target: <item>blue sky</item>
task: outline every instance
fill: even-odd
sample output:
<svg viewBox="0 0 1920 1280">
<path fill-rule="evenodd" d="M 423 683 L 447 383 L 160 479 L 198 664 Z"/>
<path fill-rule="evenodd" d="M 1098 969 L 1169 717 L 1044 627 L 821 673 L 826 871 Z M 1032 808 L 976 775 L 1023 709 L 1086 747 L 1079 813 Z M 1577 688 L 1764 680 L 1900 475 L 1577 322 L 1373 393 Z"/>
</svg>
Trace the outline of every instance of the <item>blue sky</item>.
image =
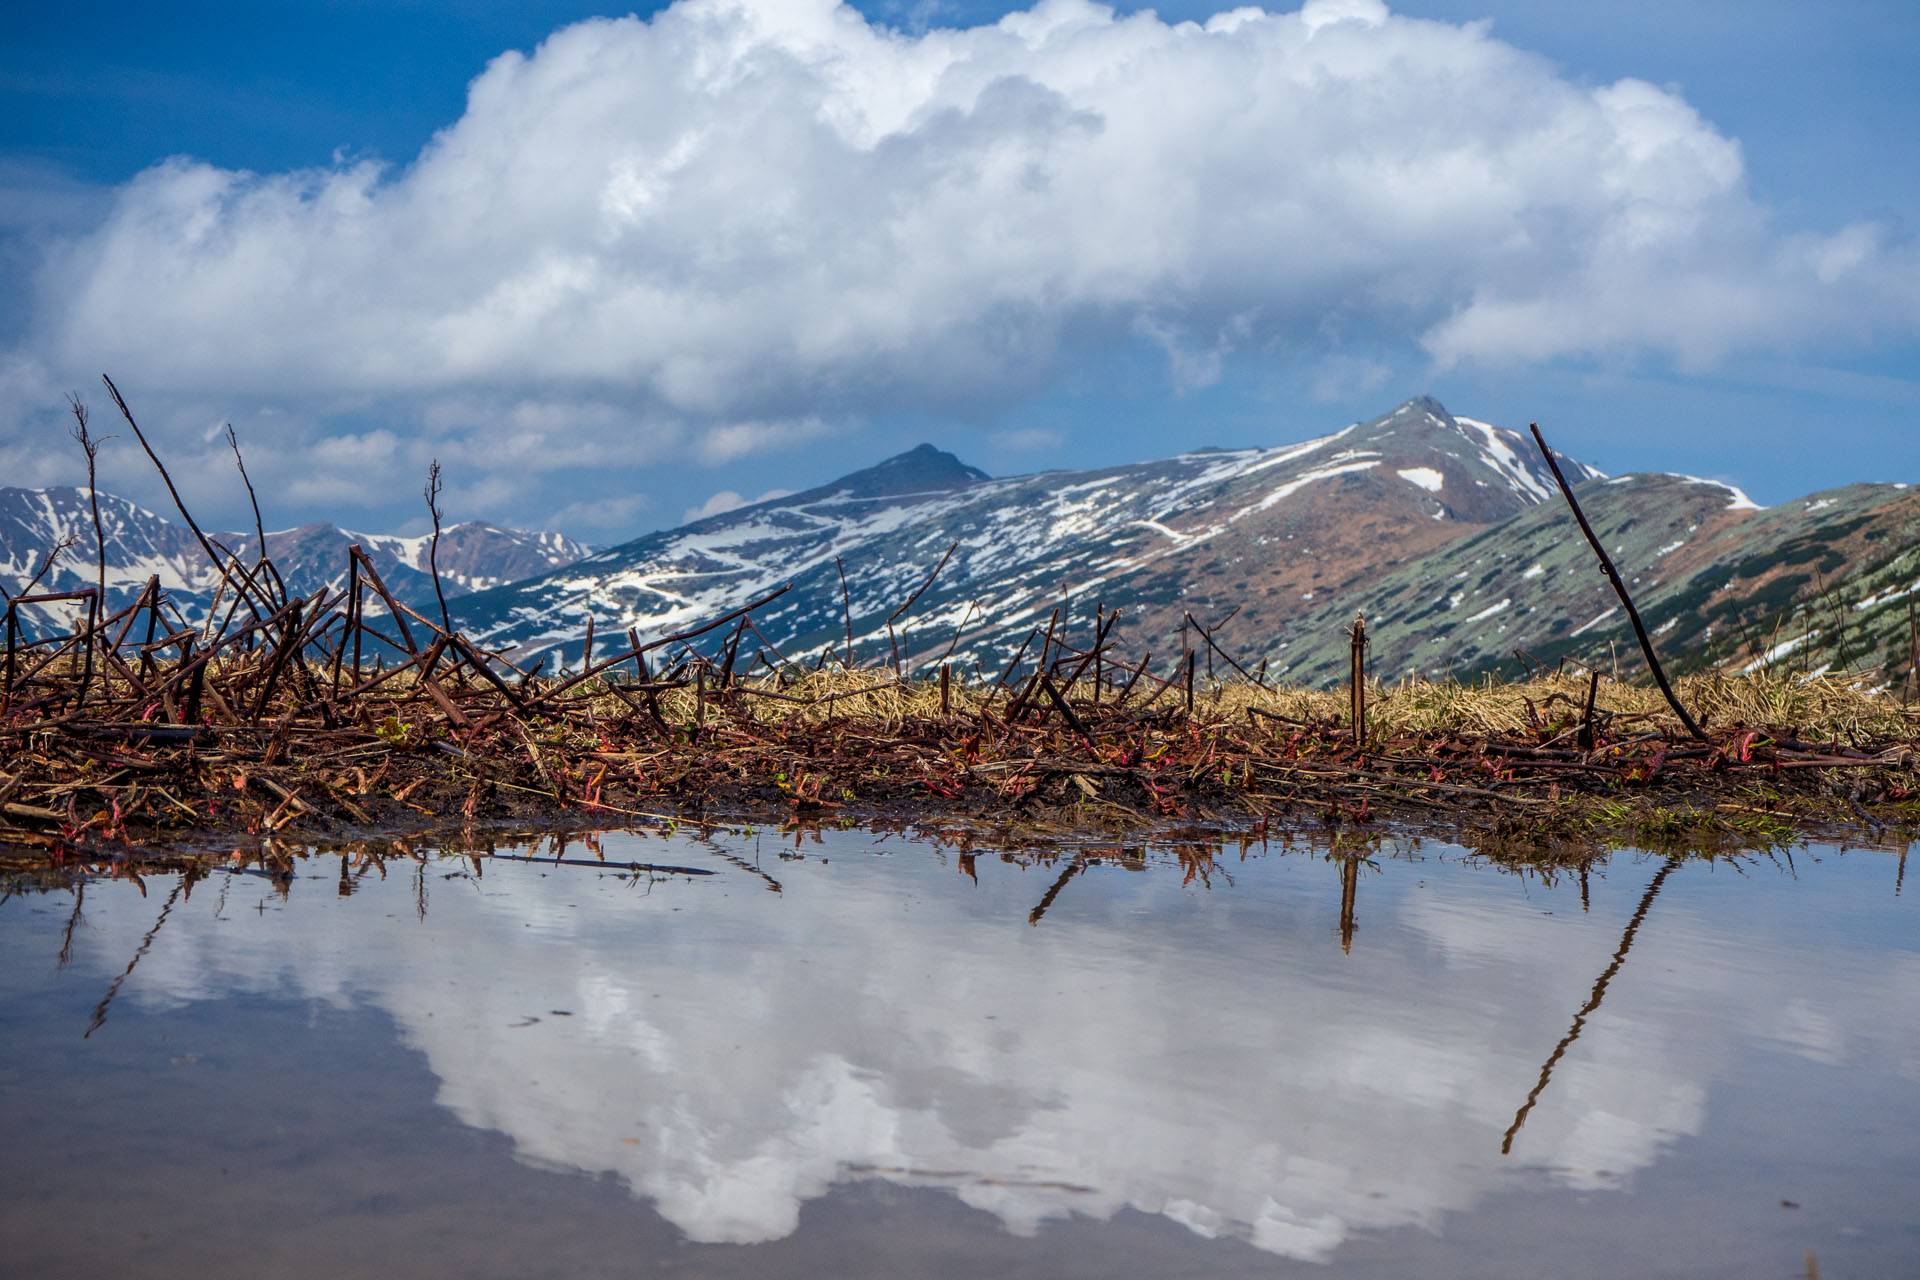
<svg viewBox="0 0 1920 1280">
<path fill-rule="evenodd" d="M 71 482 L 60 395 L 110 370 L 186 472 L 209 520 L 239 511 L 209 433 L 233 420 L 280 524 L 321 517 L 375 529 L 414 522 L 426 458 L 446 463 L 453 513 L 613 540 L 678 521 L 714 495 L 810 485 L 928 438 L 997 474 L 1304 438 L 1430 391 L 1459 412 L 1517 427 L 1537 418 L 1562 447 L 1610 471 L 1664 468 L 1731 479 L 1766 503 L 1853 479 L 1920 479 L 1919 14 L 1910 3 L 1537 4 L 1338 0 L 1180 35 L 1214 6 L 1163 5 L 1156 21 L 1059 1 L 987 33 L 1004 6 L 878 3 L 839 17 L 814 0 L 701 0 L 657 21 L 565 28 L 614 8 L 421 3 L 40 6 L 11 18 L 0 81 L 0 482 Z M 122 440 L 109 448 L 105 484 L 151 503 L 154 486 Z"/>
</svg>

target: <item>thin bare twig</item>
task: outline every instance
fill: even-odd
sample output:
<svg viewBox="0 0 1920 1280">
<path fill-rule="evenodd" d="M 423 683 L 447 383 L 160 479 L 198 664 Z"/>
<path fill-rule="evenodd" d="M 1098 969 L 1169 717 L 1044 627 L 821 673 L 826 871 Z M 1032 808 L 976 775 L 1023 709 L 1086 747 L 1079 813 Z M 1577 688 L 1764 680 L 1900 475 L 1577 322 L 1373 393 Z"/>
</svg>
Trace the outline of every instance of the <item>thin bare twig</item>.
<svg viewBox="0 0 1920 1280">
<path fill-rule="evenodd" d="M 442 617 L 444 629 L 450 635 L 453 631 L 450 615 L 437 566 L 437 549 L 441 534 L 441 513 L 437 500 L 442 488 L 440 465 L 436 458 L 431 464 L 424 494 L 432 520 L 433 530 L 429 551 L 430 570 Z"/>
<path fill-rule="evenodd" d="M 1661 692 L 1692 737 L 1699 741 L 1707 741 L 1706 735 L 1678 699 L 1656 654 L 1649 635 L 1619 573 L 1588 521 L 1537 424 L 1530 424 L 1530 429 L 1582 531 L 1598 558 L 1605 574 L 1626 610 L 1650 669 Z"/>
</svg>

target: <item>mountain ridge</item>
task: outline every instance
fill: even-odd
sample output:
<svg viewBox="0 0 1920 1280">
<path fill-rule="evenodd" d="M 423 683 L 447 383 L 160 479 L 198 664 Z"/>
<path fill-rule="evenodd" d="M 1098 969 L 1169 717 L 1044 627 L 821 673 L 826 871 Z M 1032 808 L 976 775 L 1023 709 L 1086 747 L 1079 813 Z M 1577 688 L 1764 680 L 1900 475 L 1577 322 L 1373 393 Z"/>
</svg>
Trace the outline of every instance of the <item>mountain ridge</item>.
<svg viewBox="0 0 1920 1280">
<path fill-rule="evenodd" d="M 1248 617 L 1276 624 L 1291 613 L 1282 596 L 1339 589 L 1387 560 L 1423 554 L 1460 532 L 1541 502 L 1553 482 L 1515 433 L 1471 419 L 1454 419 L 1437 401 L 1421 396 L 1378 418 L 1308 440 L 1263 448 L 1198 451 L 1140 463 L 994 479 L 961 464 L 952 487 L 863 499 L 843 480 L 630 541 L 524 583 L 474 594 L 456 610 L 484 639 L 528 660 L 564 652 L 592 615 L 597 624 L 663 635 L 740 605 L 789 579 L 796 589 L 755 619 L 772 649 L 815 652 L 845 632 L 849 613 L 867 645 L 916 653 L 949 642 L 960 659 L 985 663 L 1066 601 L 1090 612 L 1102 596 L 1129 607 L 1122 638 L 1145 647 L 1165 646 L 1191 610 L 1205 610 L 1261 579 Z M 883 619 L 923 580 L 951 544 L 953 559 L 892 636 L 883 636 Z M 1600 474 L 1580 463 L 1567 463 L 1581 480 Z M 917 449 L 878 465 L 882 470 L 922 452 Z"/>
</svg>

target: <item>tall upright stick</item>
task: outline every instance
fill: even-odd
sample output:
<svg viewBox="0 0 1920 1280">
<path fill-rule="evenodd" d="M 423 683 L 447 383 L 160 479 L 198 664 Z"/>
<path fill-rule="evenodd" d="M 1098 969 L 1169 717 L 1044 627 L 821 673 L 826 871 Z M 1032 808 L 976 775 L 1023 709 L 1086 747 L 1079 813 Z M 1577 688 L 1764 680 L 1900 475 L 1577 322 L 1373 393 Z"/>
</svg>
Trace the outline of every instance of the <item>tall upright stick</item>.
<svg viewBox="0 0 1920 1280">
<path fill-rule="evenodd" d="M 1349 630 L 1351 641 L 1350 708 L 1354 745 L 1359 749 L 1365 747 L 1365 651 L 1367 642 L 1363 614 L 1356 614 L 1355 622 Z"/>
<path fill-rule="evenodd" d="M 1658 687 L 1689 733 L 1697 740 L 1707 741 L 1706 735 L 1677 698 L 1658 659 L 1646 629 L 1619 573 L 1587 520 L 1537 424 L 1530 424 L 1530 429 L 1582 531 L 1598 558 L 1602 568 L 1625 609 Z"/>
<path fill-rule="evenodd" d="M 1909 613 L 1911 650 L 1910 661 L 1917 693 L 1920 693 L 1920 617 L 1916 617 L 1915 601 L 1909 596 Z"/>
<path fill-rule="evenodd" d="M 147 603 L 148 617 L 144 643 L 140 651 L 140 670 L 143 678 L 149 677 L 156 667 L 151 653 L 160 619 L 160 588 L 158 575 L 151 575 L 142 599 Z"/>
<path fill-rule="evenodd" d="M 351 634 L 352 656 L 351 678 L 354 685 L 359 684 L 361 679 L 362 631 L 361 611 L 363 591 L 359 575 L 358 558 L 350 553 L 348 557 L 349 567 L 348 597 L 346 603 L 346 625 Z"/>
<path fill-rule="evenodd" d="M 96 596 L 89 608 L 89 626 L 85 652 L 85 662 L 75 706 L 84 705 L 93 670 L 94 652 L 98 639 L 93 633 L 93 624 L 103 610 L 105 599 L 105 551 L 104 530 L 99 509 L 97 485 L 97 456 L 101 442 L 90 434 L 86 408 L 75 396 L 69 396 L 69 405 L 76 422 L 70 433 L 86 455 L 88 476 L 88 490 L 97 550 Z"/>
<path fill-rule="evenodd" d="M 5 631 L 5 661 L 4 680 L 0 684 L 0 711 L 11 711 L 12 686 L 15 678 L 18 631 L 16 606 L 10 600 L 6 608 Z"/>
</svg>

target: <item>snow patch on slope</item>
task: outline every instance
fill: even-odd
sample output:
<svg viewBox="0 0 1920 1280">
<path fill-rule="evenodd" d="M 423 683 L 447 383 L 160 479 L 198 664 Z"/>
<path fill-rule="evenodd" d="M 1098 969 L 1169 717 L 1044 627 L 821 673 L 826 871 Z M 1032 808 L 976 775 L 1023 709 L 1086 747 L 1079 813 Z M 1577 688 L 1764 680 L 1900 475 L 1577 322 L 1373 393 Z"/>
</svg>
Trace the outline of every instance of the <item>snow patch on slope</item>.
<svg viewBox="0 0 1920 1280">
<path fill-rule="evenodd" d="M 1236 513 L 1232 518 L 1237 520 L 1256 512 L 1267 510 L 1312 483 L 1338 475 L 1368 470 L 1379 466 L 1378 456 L 1370 460 L 1350 462 L 1310 471 L 1276 487 L 1258 502 Z"/>
<path fill-rule="evenodd" d="M 1687 484 L 1713 487 L 1725 491 L 1730 497 L 1725 509 L 1758 511 L 1765 509 L 1752 499 L 1742 490 L 1735 486 L 1718 481 L 1690 476 L 1681 475 L 1677 477 Z"/>
<path fill-rule="evenodd" d="M 1397 475 L 1404 480 L 1431 493 L 1439 493 L 1444 486 L 1444 479 L 1440 472 L 1435 469 L 1427 467 L 1416 467 L 1396 471 Z"/>
<path fill-rule="evenodd" d="M 1454 420 L 1461 426 L 1467 428 L 1477 436 L 1487 463 L 1498 472 L 1519 492 L 1529 495 L 1537 502 L 1543 502 L 1553 496 L 1552 491 L 1525 466 L 1517 454 L 1501 437 L 1499 430 L 1491 424 L 1456 415 Z"/>
</svg>

